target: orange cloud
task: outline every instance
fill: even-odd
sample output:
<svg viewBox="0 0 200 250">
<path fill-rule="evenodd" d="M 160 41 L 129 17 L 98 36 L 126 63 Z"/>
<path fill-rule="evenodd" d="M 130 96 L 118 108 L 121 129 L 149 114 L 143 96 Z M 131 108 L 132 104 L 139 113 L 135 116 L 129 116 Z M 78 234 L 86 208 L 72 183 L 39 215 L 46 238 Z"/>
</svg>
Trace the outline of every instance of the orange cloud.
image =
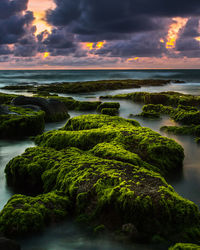
<svg viewBox="0 0 200 250">
<path fill-rule="evenodd" d="M 171 49 L 175 48 L 176 41 L 178 37 L 179 33 L 179 32 L 186 24 L 188 20 L 188 18 L 183 18 L 177 17 L 172 19 L 173 21 L 173 22 L 170 26 L 168 32 L 166 46 L 166 48 Z"/>
</svg>

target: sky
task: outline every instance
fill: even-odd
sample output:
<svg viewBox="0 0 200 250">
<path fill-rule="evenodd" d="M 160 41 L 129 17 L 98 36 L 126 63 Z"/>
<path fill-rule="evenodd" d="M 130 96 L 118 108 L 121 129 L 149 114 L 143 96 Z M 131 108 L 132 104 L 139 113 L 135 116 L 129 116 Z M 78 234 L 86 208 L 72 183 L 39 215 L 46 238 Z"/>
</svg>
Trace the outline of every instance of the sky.
<svg viewBox="0 0 200 250">
<path fill-rule="evenodd" d="M 189 68 L 193 68 L 200 69 L 200 0 L 106 0 L 0 0 L 0 69 L 126 69 L 155 69 L 159 68 L 173 69 L 178 68 L 182 69 Z"/>
</svg>

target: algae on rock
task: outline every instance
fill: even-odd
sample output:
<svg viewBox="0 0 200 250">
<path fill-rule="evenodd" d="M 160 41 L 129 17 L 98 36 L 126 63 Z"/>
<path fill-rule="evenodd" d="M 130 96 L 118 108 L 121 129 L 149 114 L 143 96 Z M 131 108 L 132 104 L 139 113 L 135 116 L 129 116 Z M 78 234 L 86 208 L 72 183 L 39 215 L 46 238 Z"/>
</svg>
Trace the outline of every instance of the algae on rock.
<svg viewBox="0 0 200 250">
<path fill-rule="evenodd" d="M 37 147 L 27 149 L 24 154 L 11 160 L 6 168 L 6 173 L 9 184 L 22 190 L 32 192 L 36 191 L 36 198 L 22 198 L 29 212 L 32 203 L 37 203 L 38 199 L 43 203 L 43 196 L 56 192 L 62 192 L 61 197 L 66 197 L 64 204 L 66 214 L 73 210 L 72 216 L 83 219 L 93 226 L 104 225 L 105 229 L 113 231 L 121 231 L 125 224 L 132 224 L 138 233 L 137 239 L 133 237 L 133 240 L 150 240 L 157 235 L 167 240 L 176 242 L 186 241 L 190 242 L 199 240 L 200 234 L 200 215 L 197 205 L 179 196 L 174 190 L 164 179 L 162 175 L 173 171 L 181 166 L 184 156 L 182 147 L 172 140 L 161 136 L 157 133 L 147 128 L 142 128 L 136 121 L 121 118 L 116 116 L 112 117 L 107 115 L 84 115 L 69 120 L 62 130 L 48 132 L 36 138 Z M 24 214 L 20 214 L 20 220 L 14 223 L 15 209 L 25 207 L 13 197 L 16 202 L 13 208 L 11 199 L 0 214 L 1 232 L 8 232 L 13 225 L 18 226 L 14 233 L 19 234 L 27 233 L 30 222 Z M 41 213 L 46 216 L 40 207 L 33 212 L 32 218 L 36 217 L 36 225 L 33 224 L 33 229 L 39 225 L 43 225 L 43 217 L 39 217 Z M 52 213 L 58 210 L 53 205 Z M 23 220 L 23 231 L 19 228 Z M 63 211 L 63 205 L 59 210 Z"/>
</svg>

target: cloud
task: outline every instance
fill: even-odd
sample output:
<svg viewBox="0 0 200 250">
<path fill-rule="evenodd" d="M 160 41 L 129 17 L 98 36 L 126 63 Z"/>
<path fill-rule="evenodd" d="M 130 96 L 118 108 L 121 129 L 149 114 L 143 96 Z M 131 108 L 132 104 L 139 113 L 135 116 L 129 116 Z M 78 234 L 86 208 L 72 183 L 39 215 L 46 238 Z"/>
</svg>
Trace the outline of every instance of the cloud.
<svg viewBox="0 0 200 250">
<path fill-rule="evenodd" d="M 37 43 L 36 39 L 34 35 L 35 31 L 35 26 L 32 25 L 34 18 L 33 13 L 29 11 L 26 11 L 27 9 L 28 0 L 1 0 L 0 3 L 0 55 L 10 54 L 12 53 L 16 56 L 20 56 L 24 57 L 31 56 L 35 56 L 37 52 Z M 6 45 L 11 45 L 14 47 L 11 49 Z"/>
<path fill-rule="evenodd" d="M 199 18 L 195 17 L 189 19 L 186 25 L 183 29 L 176 43 L 176 49 L 179 53 L 179 57 L 184 57 L 182 56 L 191 57 L 200 57 L 200 41 L 199 41 L 195 38 L 199 37 Z"/>
<path fill-rule="evenodd" d="M 7 19 L 12 16 L 18 14 L 23 11 L 27 9 L 28 0 L 1 0 L 0 3 L 0 20 L 3 19 Z"/>
<path fill-rule="evenodd" d="M 162 21 L 158 18 L 163 18 L 177 16 L 191 16 L 200 14 L 200 4 L 199 0 L 175 0 L 162 1 L 158 0 L 123 0 L 125 1 L 117 0 L 103 0 L 99 1 L 93 0 L 54 0 L 57 9 L 48 11 L 47 16 L 47 20 L 52 24 L 56 26 L 68 26 L 71 31 L 76 34 L 89 36 L 102 35 L 102 39 L 106 39 L 106 36 L 111 33 L 113 34 L 118 33 L 128 33 L 149 31 L 162 29 L 163 25 Z"/>
</svg>

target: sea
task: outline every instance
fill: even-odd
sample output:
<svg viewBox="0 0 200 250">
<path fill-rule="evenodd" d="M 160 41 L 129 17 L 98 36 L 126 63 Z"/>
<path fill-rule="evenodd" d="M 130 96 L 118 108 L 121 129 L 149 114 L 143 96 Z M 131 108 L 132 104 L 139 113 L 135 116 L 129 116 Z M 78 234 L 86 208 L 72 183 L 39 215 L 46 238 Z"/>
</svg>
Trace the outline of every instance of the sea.
<svg viewBox="0 0 200 250">
<path fill-rule="evenodd" d="M 92 101 L 99 100 L 99 96 L 133 92 L 138 91 L 156 92 L 169 91 L 177 91 L 185 94 L 200 95 L 200 70 L 15 70 L 5 70 L 0 72 L 0 88 L 9 85 L 14 85 L 31 84 L 35 85 L 56 83 L 104 80 L 114 79 L 118 80 L 123 79 L 168 79 L 172 82 L 164 86 L 142 87 L 138 89 L 131 89 L 102 91 L 90 93 L 83 93 L 67 95 L 66 93 L 61 96 L 71 96 L 77 100 Z M 103 237 L 93 237 L 83 226 L 77 225 L 74 221 L 68 220 L 60 224 L 50 227 L 43 232 L 19 240 L 23 250 L 131 250 L 155 250 L 168 249 L 169 245 L 139 244 L 126 244 L 114 241 L 108 238 Z M 148 127 L 155 131 L 175 140 L 184 147 L 185 157 L 182 171 L 173 175 L 167 179 L 168 183 L 182 196 L 194 202 L 200 207 L 200 146 L 195 142 L 195 138 L 191 136 L 179 136 L 159 131 L 161 126 L 170 125 L 179 125 L 164 115 L 161 119 L 151 120 L 140 117 L 134 118 L 139 121 L 142 126 Z M 9 199 L 15 192 L 7 186 L 4 171 L 6 164 L 14 157 L 23 153 L 26 148 L 35 146 L 34 142 L 28 138 L 27 139 L 18 141 L 14 140 L 0 140 L 0 211 Z M 142 104 L 134 103 L 128 100 L 115 100 L 120 102 L 120 116 L 126 118 L 131 114 L 137 114 L 141 112 Z M 60 122 L 46 124 L 45 131 L 62 128 L 67 120 Z M 70 111 L 70 116 L 73 117 L 80 115 L 87 114 L 89 112 L 77 111 Z M 0 89 L 0 92 L 4 92 L 20 94 L 27 94 L 27 93 L 7 91 Z M 184 83 L 176 83 L 176 80 L 184 81 Z M 91 111 L 90 113 L 96 113 Z"/>
</svg>

